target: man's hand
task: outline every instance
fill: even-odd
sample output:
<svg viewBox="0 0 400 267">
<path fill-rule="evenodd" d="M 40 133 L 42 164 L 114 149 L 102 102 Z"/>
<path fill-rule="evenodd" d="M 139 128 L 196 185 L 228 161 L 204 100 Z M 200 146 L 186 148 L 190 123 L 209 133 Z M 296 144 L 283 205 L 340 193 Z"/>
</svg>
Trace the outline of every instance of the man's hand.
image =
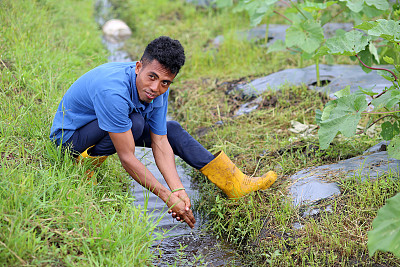
<svg viewBox="0 0 400 267">
<path fill-rule="evenodd" d="M 180 190 L 173 193 L 171 194 L 173 194 L 181 199 L 185 204 L 187 210 L 190 210 L 191 206 L 190 199 L 187 194 L 185 190 Z M 172 217 L 177 219 L 177 221 L 180 221 L 181 218 L 174 212 L 171 210 L 167 211 L 170 213 L 171 213 Z"/>
<path fill-rule="evenodd" d="M 187 194 L 185 190 L 180 190 L 173 193 L 173 194 L 178 197 L 182 200 L 184 201 L 186 207 L 190 209 L 191 208 L 191 204 L 190 199 Z"/>
<path fill-rule="evenodd" d="M 183 189 L 183 195 L 181 191 L 180 195 L 186 199 L 186 203 L 182 198 L 177 196 L 178 191 L 174 193 L 171 193 L 169 200 L 166 204 L 170 208 L 169 213 L 173 212 L 172 213 L 172 217 L 177 219 L 179 221 L 184 221 L 192 228 L 194 228 L 194 225 L 196 221 L 192 212 L 190 208 L 190 201 L 186 193 Z M 188 202 L 189 206 L 187 204 Z"/>
<path fill-rule="evenodd" d="M 190 227 L 194 227 L 195 220 L 192 212 L 190 209 L 190 202 L 189 198 L 185 192 L 180 192 L 178 191 L 173 194 L 155 178 L 151 172 L 134 156 L 135 146 L 131 130 L 124 133 L 109 133 L 112 140 L 123 167 L 131 176 L 134 179 L 143 186 L 148 189 L 163 200 L 167 205 L 180 219 L 185 221 Z M 176 182 L 176 188 L 184 188 L 177 175 L 178 178 Z"/>
<path fill-rule="evenodd" d="M 194 218 L 191 210 L 190 209 L 191 205 L 190 200 L 188 196 L 185 191 L 179 189 L 183 189 L 183 185 L 180 179 L 176 169 L 174 154 L 172 149 L 169 143 L 166 135 L 156 135 L 150 131 L 151 138 L 152 142 L 151 146 L 157 166 L 165 179 L 166 182 L 173 192 L 170 197 L 178 198 L 182 202 L 180 205 L 184 204 L 184 209 L 178 212 L 173 208 L 169 210 L 169 213 L 172 213 L 172 217 L 177 219 L 179 221 L 184 221 L 188 223 L 192 227 L 185 218 L 185 216 L 189 216 L 190 220 L 194 222 Z M 167 204 L 169 208 L 172 206 Z"/>
</svg>

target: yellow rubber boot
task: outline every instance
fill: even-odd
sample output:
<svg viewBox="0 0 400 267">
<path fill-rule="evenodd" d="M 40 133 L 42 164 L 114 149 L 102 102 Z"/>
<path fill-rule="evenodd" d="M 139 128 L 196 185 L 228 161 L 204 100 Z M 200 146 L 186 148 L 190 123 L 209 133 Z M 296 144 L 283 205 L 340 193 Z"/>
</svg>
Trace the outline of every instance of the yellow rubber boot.
<svg viewBox="0 0 400 267">
<path fill-rule="evenodd" d="M 250 177 L 242 173 L 222 150 L 215 155 L 215 158 L 200 170 L 206 177 L 218 187 L 230 198 L 239 198 L 251 192 L 269 188 L 274 183 L 277 178 L 277 174 L 273 171 L 269 171 L 261 177 Z"/>
<path fill-rule="evenodd" d="M 101 164 L 106 160 L 108 156 L 91 156 L 88 154 L 88 150 L 95 146 L 94 145 L 88 148 L 77 157 L 77 163 L 79 163 L 83 161 L 88 161 L 96 168 L 100 167 Z M 93 170 L 88 170 L 87 173 L 88 180 L 89 179 L 93 178 L 94 172 Z M 94 184 L 97 184 L 97 181 L 93 181 Z"/>
</svg>

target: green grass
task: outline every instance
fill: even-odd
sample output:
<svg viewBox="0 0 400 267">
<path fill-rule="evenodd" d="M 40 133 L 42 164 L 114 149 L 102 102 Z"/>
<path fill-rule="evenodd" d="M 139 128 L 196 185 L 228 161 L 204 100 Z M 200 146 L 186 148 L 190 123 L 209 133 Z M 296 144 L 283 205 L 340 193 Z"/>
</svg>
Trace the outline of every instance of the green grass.
<svg viewBox="0 0 400 267">
<path fill-rule="evenodd" d="M 367 233 L 378 210 L 386 200 L 397 192 L 400 184 L 397 178 L 385 176 L 375 180 L 361 182 L 356 179 L 344 180 L 342 176 L 329 178 L 339 183 L 342 193 L 341 197 L 317 203 L 323 210 L 328 206 L 334 212 L 323 212 L 319 215 L 306 218 L 300 216 L 304 210 L 293 208 L 288 200 L 288 189 L 291 184 L 289 176 L 304 168 L 332 163 L 359 155 L 380 140 L 379 132 L 360 135 L 350 139 L 336 138 L 328 150 L 320 150 L 316 130 L 308 137 L 302 137 L 290 131 L 291 121 L 297 121 L 308 125 L 315 124 L 315 109 L 322 109 L 327 100 L 325 96 L 303 87 L 285 86 L 277 92 L 267 92 L 262 95 L 264 104 L 250 114 L 243 116 L 233 116 L 240 105 L 250 101 L 238 95 L 225 93 L 234 85 L 287 68 L 298 67 L 299 56 L 287 53 L 266 54 L 264 47 L 237 38 L 236 32 L 249 28 L 247 14 L 194 6 L 181 1 L 152 1 L 151 9 L 145 0 L 129 1 L 112 0 L 117 5 L 123 5 L 121 9 L 116 8 L 116 14 L 134 28 L 134 36 L 127 43 L 127 48 L 134 59 L 138 59 L 146 43 L 159 35 L 168 35 L 181 41 L 186 50 L 187 62 L 178 76 L 171 92 L 171 114 L 177 120 L 211 152 L 222 150 L 247 174 L 260 175 L 272 169 L 278 172 L 278 179 L 271 189 L 251 194 L 237 201 L 226 199 L 222 192 L 197 171 L 193 171 L 193 177 L 200 186 L 200 199 L 194 204 L 203 215 L 208 217 L 209 227 L 217 236 L 230 242 L 243 256 L 245 261 L 260 265 L 293 266 L 374 265 L 398 265 L 400 261 L 388 253 L 379 253 L 370 259 L 366 245 Z M 356 64 L 345 57 L 331 58 L 319 63 Z M 224 35 L 224 42 L 218 47 L 213 46 L 213 39 L 220 35 Z M 304 227 L 298 230 L 293 227 L 294 222 L 300 222 Z M 304 66 L 312 65 L 313 61 L 304 61 Z M 344 19 L 339 16 L 336 21 Z"/>
<path fill-rule="evenodd" d="M 137 266 L 150 264 L 153 256 L 149 248 L 154 240 L 153 233 L 156 223 L 140 209 L 135 207 L 128 186 L 130 182 L 114 157 L 97 172 L 98 185 L 94 186 L 85 178 L 86 167 L 76 165 L 72 159 L 62 154 L 48 139 L 51 122 L 61 97 L 75 79 L 95 66 L 106 62 L 107 54 L 101 42 L 101 33 L 93 18 L 93 2 L 69 0 L 63 1 L 16 1 L 6 0 L 0 2 L 0 149 L 0 265 L 9 266 L 31 265 L 38 266 Z"/>
</svg>

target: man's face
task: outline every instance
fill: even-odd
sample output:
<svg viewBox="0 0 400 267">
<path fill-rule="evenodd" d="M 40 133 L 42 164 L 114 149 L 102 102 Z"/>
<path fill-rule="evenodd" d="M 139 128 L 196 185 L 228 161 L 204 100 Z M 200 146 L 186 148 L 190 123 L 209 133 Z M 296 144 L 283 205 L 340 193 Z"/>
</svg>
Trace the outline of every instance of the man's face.
<svg viewBox="0 0 400 267">
<path fill-rule="evenodd" d="M 154 99 L 160 95 L 166 92 L 176 75 L 177 74 L 172 74 L 165 68 L 156 60 L 154 60 L 145 64 L 141 61 L 136 63 L 135 73 L 137 74 L 136 81 L 136 86 L 138 93 L 139 99 L 143 102 L 150 103 Z"/>
</svg>

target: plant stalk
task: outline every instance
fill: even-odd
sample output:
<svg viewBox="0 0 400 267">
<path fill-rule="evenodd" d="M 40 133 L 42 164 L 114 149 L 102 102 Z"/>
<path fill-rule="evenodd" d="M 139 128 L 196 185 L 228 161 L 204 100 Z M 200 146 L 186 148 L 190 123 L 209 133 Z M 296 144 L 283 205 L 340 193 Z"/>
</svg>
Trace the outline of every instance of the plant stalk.
<svg viewBox="0 0 400 267">
<path fill-rule="evenodd" d="M 372 125 L 376 124 L 376 123 L 384 118 L 389 117 L 395 117 L 394 115 L 390 114 L 389 115 L 385 115 L 385 116 L 379 118 L 370 124 L 367 128 L 368 130 Z M 363 131 L 360 131 L 356 133 L 357 135 L 360 134 L 364 133 L 365 131 L 366 130 L 361 130 Z"/>
<path fill-rule="evenodd" d="M 316 70 L 317 86 L 319 87 L 321 86 L 320 77 L 319 62 L 319 58 L 318 56 L 315 60 Z"/>
<path fill-rule="evenodd" d="M 325 24 L 320 26 L 323 26 L 332 21 L 334 20 L 332 19 L 334 19 L 339 15 L 345 11 L 345 8 L 344 8 L 342 9 L 338 12 L 338 13 L 333 16 L 325 23 L 323 23 Z"/>
<path fill-rule="evenodd" d="M 298 4 L 296 4 L 291 0 L 290 0 L 291 6 L 292 4 L 307 21 L 308 19 L 302 11 L 297 5 Z"/>
<path fill-rule="evenodd" d="M 275 10 L 273 12 L 278 15 L 284 18 L 290 22 L 292 25 L 293 23 L 293 21 L 281 13 Z"/>
<path fill-rule="evenodd" d="M 300 53 L 299 66 L 299 68 L 303 68 L 303 60 L 302 53 Z"/>
<path fill-rule="evenodd" d="M 376 70 L 382 70 L 387 71 L 391 73 L 395 79 L 396 82 L 398 79 L 396 75 L 391 70 L 383 68 L 372 67 L 368 66 L 362 61 L 358 55 L 358 54 L 355 55 L 356 57 L 360 62 L 363 66 L 369 69 Z"/>
<path fill-rule="evenodd" d="M 360 114 L 374 114 L 372 115 L 379 114 L 393 114 L 400 113 L 400 110 L 395 110 L 397 111 L 383 112 L 363 112 Z"/>
<path fill-rule="evenodd" d="M 267 18 L 266 26 L 265 39 L 265 44 L 267 44 L 269 39 L 269 35 L 268 37 L 269 33 L 269 23 L 270 25 L 269 20 L 269 18 Z"/>
</svg>

